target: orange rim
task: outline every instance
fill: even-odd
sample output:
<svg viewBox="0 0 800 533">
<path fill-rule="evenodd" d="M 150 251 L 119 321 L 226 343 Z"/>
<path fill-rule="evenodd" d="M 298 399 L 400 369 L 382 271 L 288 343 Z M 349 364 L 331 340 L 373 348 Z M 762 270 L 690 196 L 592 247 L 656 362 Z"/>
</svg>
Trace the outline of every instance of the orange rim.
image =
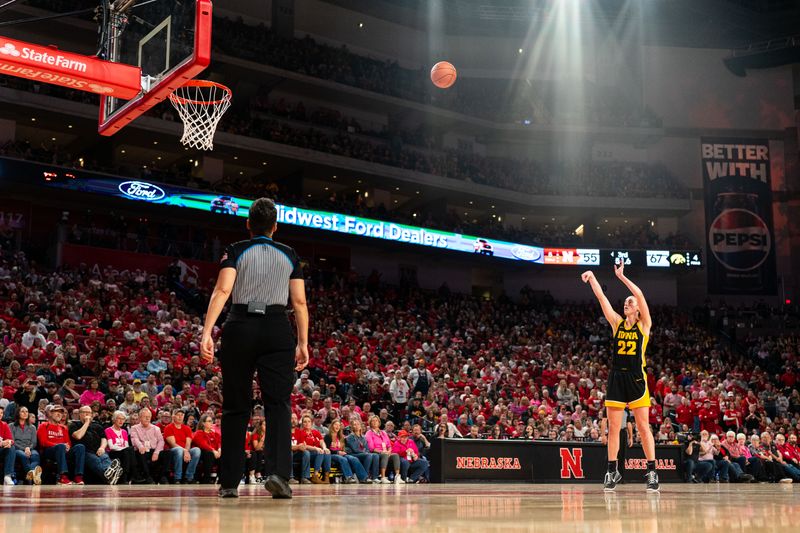
<svg viewBox="0 0 800 533">
<path fill-rule="evenodd" d="M 198 105 L 218 105 L 230 99 L 232 92 L 228 87 L 212 81 L 204 80 L 189 80 L 180 87 L 188 87 L 207 88 L 214 87 L 223 91 L 227 95 L 219 99 L 211 101 L 200 101 L 179 96 L 174 92 L 168 97 L 174 102 L 183 105 L 191 104 Z"/>
</svg>

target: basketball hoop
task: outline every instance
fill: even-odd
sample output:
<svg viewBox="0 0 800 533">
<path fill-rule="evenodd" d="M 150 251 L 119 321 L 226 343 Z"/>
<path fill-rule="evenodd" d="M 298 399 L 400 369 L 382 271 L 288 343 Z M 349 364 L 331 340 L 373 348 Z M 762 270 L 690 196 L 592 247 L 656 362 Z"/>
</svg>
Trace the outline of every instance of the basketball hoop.
<svg viewBox="0 0 800 533">
<path fill-rule="evenodd" d="M 216 82 L 201 80 L 190 80 L 170 94 L 169 98 L 175 108 L 178 112 L 184 125 L 184 132 L 180 141 L 183 145 L 205 150 L 213 150 L 213 138 L 218 124 L 222 116 L 230 106 L 232 95 L 232 91 L 227 87 Z"/>
</svg>

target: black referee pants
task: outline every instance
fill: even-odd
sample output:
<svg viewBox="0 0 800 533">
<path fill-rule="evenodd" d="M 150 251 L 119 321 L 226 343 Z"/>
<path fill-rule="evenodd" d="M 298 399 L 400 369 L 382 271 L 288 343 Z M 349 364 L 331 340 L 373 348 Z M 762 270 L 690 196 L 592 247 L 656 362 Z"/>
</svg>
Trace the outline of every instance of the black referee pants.
<svg viewBox="0 0 800 533">
<path fill-rule="evenodd" d="M 290 396 L 295 380 L 294 367 L 296 342 L 285 309 L 262 316 L 252 316 L 232 312 L 224 324 L 220 354 L 223 383 L 223 396 L 220 483 L 222 488 L 237 488 L 244 471 L 246 431 L 251 412 L 253 375 L 257 369 L 266 419 L 265 454 L 265 475 L 277 474 L 288 481 L 292 463 L 291 448 L 291 417 Z"/>
</svg>

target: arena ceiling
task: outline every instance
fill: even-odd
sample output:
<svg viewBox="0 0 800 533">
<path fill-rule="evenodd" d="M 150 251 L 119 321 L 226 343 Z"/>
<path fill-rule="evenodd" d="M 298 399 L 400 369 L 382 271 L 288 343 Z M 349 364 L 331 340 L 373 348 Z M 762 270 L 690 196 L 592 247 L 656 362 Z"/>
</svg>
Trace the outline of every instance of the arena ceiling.
<svg viewBox="0 0 800 533">
<path fill-rule="evenodd" d="M 446 14 L 446 31 L 451 34 L 504 35 L 524 35 L 551 6 L 559 2 L 571 1 L 592 4 L 592 9 L 586 9 L 585 22 L 600 18 L 614 21 L 622 17 L 639 17 L 643 23 L 645 44 L 657 45 L 695 47 L 734 48 L 770 39 L 800 33 L 800 2 L 792 0 L 462 0 L 322 0 L 342 7 L 359 11 L 374 17 L 425 30 L 430 30 L 430 13 L 435 5 L 437 10 Z"/>
<path fill-rule="evenodd" d="M 800 34 L 800 0 L 320 0 L 343 8 L 425 31 L 435 31 L 442 25 L 448 34 L 524 36 L 556 5 L 565 2 L 575 2 L 582 13 L 582 23 L 589 25 L 600 19 L 619 23 L 641 21 L 644 44 L 709 48 L 735 48 L 776 38 Z M 215 9 L 230 15 L 242 14 L 248 17 L 269 18 L 270 1 L 254 2 L 250 0 L 215 0 Z M 0 1 L 0 21 L 16 20 L 30 4 L 28 0 Z M 67 5 L 76 10 L 96 6 L 100 0 L 75 0 Z M 23 9 L 17 16 L 13 14 L 19 7 Z M 433 13 L 437 13 L 437 23 L 433 22 Z M 90 20 L 92 14 L 79 16 Z M 43 2 L 30 2 L 40 6 Z"/>
</svg>

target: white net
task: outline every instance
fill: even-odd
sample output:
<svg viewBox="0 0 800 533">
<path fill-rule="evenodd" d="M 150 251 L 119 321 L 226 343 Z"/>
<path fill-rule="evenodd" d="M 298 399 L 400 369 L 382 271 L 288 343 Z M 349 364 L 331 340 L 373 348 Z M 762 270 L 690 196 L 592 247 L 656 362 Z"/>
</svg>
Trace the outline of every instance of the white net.
<svg viewBox="0 0 800 533">
<path fill-rule="evenodd" d="M 212 150 L 215 131 L 222 116 L 230 106 L 232 93 L 227 87 L 213 82 L 197 80 L 191 80 L 176 90 L 168 97 L 179 114 L 184 126 L 183 134 L 180 140 L 183 145 L 205 150 Z"/>
</svg>

